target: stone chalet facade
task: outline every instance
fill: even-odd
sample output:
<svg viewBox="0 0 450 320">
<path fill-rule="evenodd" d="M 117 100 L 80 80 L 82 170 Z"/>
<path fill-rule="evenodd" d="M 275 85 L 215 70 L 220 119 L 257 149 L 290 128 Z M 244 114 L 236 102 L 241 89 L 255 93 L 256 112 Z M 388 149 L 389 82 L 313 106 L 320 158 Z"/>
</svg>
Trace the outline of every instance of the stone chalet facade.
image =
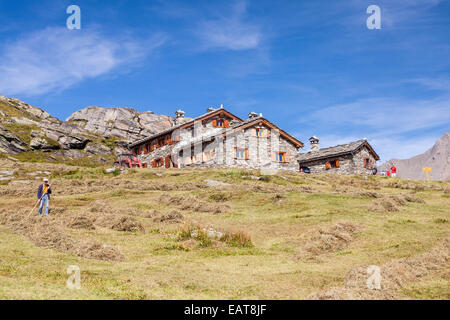
<svg viewBox="0 0 450 320">
<path fill-rule="evenodd" d="M 216 109 L 208 108 L 206 113 L 194 119 L 184 117 L 184 112 L 180 110 L 176 111 L 175 125 L 170 128 L 130 144 L 129 147 L 142 163 L 148 167 L 180 168 L 189 167 L 224 168 L 235 167 L 249 169 L 275 169 L 298 170 L 299 166 L 297 161 L 298 149 L 303 147 L 303 143 L 264 118 L 262 114 L 250 113 L 248 119 L 243 120 L 221 107 Z"/>
<path fill-rule="evenodd" d="M 360 140 L 341 145 L 321 149 L 319 146 L 319 139 L 314 136 L 309 139 L 311 146 L 311 151 L 298 155 L 298 161 L 299 167 L 308 167 L 312 173 L 324 173 L 347 174 L 372 174 L 373 167 L 376 167 L 376 161 L 380 159 L 375 151 L 365 139 Z"/>
</svg>

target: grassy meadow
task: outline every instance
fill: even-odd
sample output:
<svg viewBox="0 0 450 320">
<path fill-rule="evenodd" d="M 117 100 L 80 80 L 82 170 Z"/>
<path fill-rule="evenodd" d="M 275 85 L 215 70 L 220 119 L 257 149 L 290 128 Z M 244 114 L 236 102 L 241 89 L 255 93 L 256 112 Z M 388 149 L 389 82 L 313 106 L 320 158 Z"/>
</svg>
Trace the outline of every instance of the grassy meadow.
<svg viewBox="0 0 450 320">
<path fill-rule="evenodd" d="M 450 183 L 415 181 L 381 177 L 363 176 L 310 175 L 291 172 L 279 172 L 274 175 L 263 175 L 260 171 L 196 169 L 130 169 L 126 172 L 105 173 L 105 167 L 92 168 L 58 164 L 0 160 L 0 170 L 14 170 L 10 180 L 0 181 L 0 299 L 346 299 L 450 299 L 449 241 Z M 36 190 L 43 176 L 49 177 L 52 190 L 50 217 L 38 216 L 36 210 L 28 215 L 36 200 Z M 381 266 L 381 290 L 368 290 L 364 284 L 368 276 L 365 271 L 368 265 Z M 66 288 L 67 267 L 71 265 L 79 266 L 81 273 L 81 290 Z M 208 186 L 208 179 L 225 183 L 218 186 Z"/>
</svg>

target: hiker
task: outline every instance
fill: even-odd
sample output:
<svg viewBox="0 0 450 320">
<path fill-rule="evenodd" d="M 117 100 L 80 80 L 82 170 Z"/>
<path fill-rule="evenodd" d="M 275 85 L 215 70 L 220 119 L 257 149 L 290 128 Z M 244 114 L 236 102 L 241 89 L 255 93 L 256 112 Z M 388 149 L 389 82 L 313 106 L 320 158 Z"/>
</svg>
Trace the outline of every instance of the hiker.
<svg viewBox="0 0 450 320">
<path fill-rule="evenodd" d="M 45 215 L 48 215 L 49 207 L 49 203 L 51 191 L 51 189 L 47 178 L 43 178 L 43 184 L 41 184 L 38 188 L 37 197 L 39 202 L 40 199 L 39 209 L 38 210 L 40 216 L 42 213 L 43 206 L 45 205 Z"/>
<path fill-rule="evenodd" d="M 386 170 L 386 173 L 387 177 L 390 177 L 390 170 Z"/>
<path fill-rule="evenodd" d="M 396 173 L 397 167 L 396 169 L 395 165 L 392 165 L 391 170 L 391 175 L 392 177 L 396 177 Z"/>
</svg>

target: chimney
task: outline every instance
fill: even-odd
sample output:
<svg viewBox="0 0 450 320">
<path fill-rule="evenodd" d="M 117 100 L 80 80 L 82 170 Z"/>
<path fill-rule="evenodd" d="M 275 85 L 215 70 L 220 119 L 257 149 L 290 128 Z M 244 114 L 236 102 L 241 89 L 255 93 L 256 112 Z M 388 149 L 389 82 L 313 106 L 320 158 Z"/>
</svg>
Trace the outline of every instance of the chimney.
<svg viewBox="0 0 450 320">
<path fill-rule="evenodd" d="M 248 114 L 248 118 L 250 119 L 258 117 L 258 114 L 255 112 L 251 112 Z"/>
<path fill-rule="evenodd" d="M 183 123 L 185 118 L 184 119 L 185 112 L 179 109 L 175 113 L 175 125 L 177 125 L 181 123 Z"/>
<path fill-rule="evenodd" d="M 310 144 L 310 150 L 311 152 L 315 152 L 320 150 L 319 139 L 315 136 L 311 136 L 313 137 L 309 138 Z"/>
</svg>

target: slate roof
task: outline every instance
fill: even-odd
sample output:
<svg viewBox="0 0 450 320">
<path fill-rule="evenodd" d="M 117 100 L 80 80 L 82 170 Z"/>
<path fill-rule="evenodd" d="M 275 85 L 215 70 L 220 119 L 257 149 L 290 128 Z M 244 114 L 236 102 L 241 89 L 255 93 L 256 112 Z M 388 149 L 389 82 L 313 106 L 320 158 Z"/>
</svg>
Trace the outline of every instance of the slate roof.
<svg viewBox="0 0 450 320">
<path fill-rule="evenodd" d="M 215 113 L 216 113 L 223 110 L 229 113 L 228 111 L 222 108 L 218 108 L 210 111 L 195 118 L 186 118 L 187 121 L 185 121 L 177 125 L 175 125 L 169 128 L 162 131 L 156 133 L 152 135 L 141 139 L 129 144 L 128 148 L 132 148 L 136 146 L 151 140 L 157 137 L 162 135 L 167 134 L 179 128 L 184 125 L 189 123 L 193 123 L 197 120 L 202 118 L 210 114 Z M 235 117 L 239 119 L 239 118 L 235 116 Z"/>
<path fill-rule="evenodd" d="M 261 116 L 262 115 L 243 120 L 233 115 L 235 118 L 239 119 L 237 123 L 231 124 L 230 122 L 230 126 L 224 130 L 220 132 L 215 132 L 209 135 L 205 135 L 200 138 L 206 140 L 211 138 L 222 134 L 226 134 L 235 129 L 244 125 L 261 120 L 267 121 L 269 123 L 273 126 L 278 128 L 281 132 L 288 136 L 295 141 L 301 147 L 303 147 L 303 143 L 275 125 L 266 119 Z M 215 113 L 222 110 L 229 113 L 226 109 L 220 108 L 204 114 L 195 118 L 177 125 L 171 127 L 167 129 L 129 144 L 129 148 L 132 148 L 138 145 L 140 145 L 157 137 L 162 135 L 167 134 L 189 123 L 194 123 L 195 121 L 213 113 Z M 190 143 L 194 143 L 191 140 Z"/>
<path fill-rule="evenodd" d="M 349 143 L 335 146 L 326 148 L 322 148 L 317 151 L 312 151 L 305 153 L 300 153 L 297 157 L 298 162 L 301 163 L 324 159 L 331 158 L 344 155 L 351 154 L 355 152 L 364 146 L 366 146 L 373 155 L 376 160 L 380 159 L 377 153 L 373 149 L 370 145 L 364 138 L 360 140 L 354 141 Z"/>
</svg>

